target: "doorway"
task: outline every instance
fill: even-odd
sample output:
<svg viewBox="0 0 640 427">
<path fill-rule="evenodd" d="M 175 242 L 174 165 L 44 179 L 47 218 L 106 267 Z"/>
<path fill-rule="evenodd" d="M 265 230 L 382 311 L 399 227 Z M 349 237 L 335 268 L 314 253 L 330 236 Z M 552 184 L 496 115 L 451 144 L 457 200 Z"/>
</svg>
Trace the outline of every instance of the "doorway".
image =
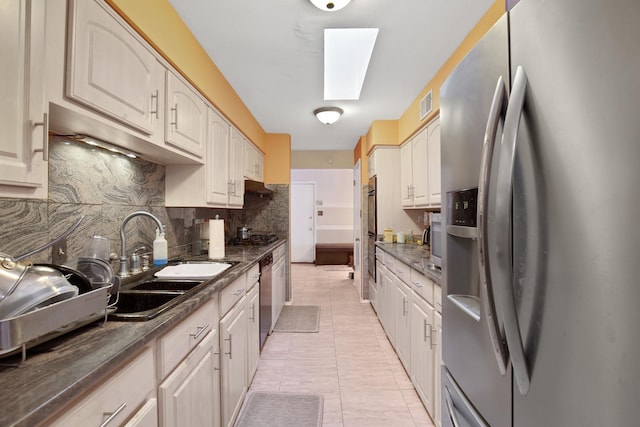
<svg viewBox="0 0 640 427">
<path fill-rule="evenodd" d="M 362 197 L 361 180 L 361 161 L 359 158 L 353 170 L 354 181 L 353 179 L 353 242 L 354 258 L 353 263 L 354 273 L 353 278 L 356 289 L 361 300 L 367 299 L 368 295 L 365 295 L 362 283 L 362 258 L 361 251 L 362 217 L 362 205 L 361 201 Z"/>
<path fill-rule="evenodd" d="M 315 183 L 311 182 L 292 182 L 291 189 L 291 263 L 313 263 L 315 260 Z"/>
</svg>

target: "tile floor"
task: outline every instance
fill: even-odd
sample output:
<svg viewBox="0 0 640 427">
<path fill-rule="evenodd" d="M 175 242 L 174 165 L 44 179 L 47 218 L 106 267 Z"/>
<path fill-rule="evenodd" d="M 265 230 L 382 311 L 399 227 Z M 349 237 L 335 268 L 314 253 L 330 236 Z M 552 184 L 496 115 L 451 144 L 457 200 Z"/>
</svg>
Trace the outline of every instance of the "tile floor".
<svg viewBox="0 0 640 427">
<path fill-rule="evenodd" d="M 321 309 L 320 329 L 318 333 L 274 333 L 268 338 L 260 358 L 258 370 L 248 391 L 262 390 L 318 393 L 324 396 L 323 426 L 365 427 L 384 426 L 434 426 L 423 406 L 383 330 L 370 304 L 360 302 L 352 280 L 348 279 L 348 271 L 334 271 L 331 266 L 317 266 L 309 264 L 293 264 L 291 268 L 291 279 L 294 305 L 319 305 Z"/>
</svg>

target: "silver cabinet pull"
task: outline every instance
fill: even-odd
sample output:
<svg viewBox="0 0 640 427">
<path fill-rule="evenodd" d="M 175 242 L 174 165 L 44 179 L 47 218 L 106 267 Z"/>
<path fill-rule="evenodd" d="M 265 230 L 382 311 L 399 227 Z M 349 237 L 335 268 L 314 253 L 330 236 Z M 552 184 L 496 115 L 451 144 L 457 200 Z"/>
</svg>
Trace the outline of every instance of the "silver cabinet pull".
<svg viewBox="0 0 640 427">
<path fill-rule="evenodd" d="M 224 338 L 226 339 L 224 340 L 229 342 L 229 351 L 224 353 L 227 354 L 228 354 L 231 361 L 232 357 L 232 336 L 233 335 L 229 334 L 229 338 Z"/>
<path fill-rule="evenodd" d="M 403 298 L 403 317 L 406 316 L 407 312 L 407 302 L 408 302 L 406 298 L 404 296 Z"/>
<path fill-rule="evenodd" d="M 175 126 L 176 131 L 178 128 L 178 104 L 176 103 L 174 107 L 175 108 L 171 108 L 171 111 L 174 112 L 174 122 L 173 120 L 170 124 L 174 126 Z"/>
<path fill-rule="evenodd" d="M 107 416 L 106 420 L 104 420 L 100 426 L 100 427 L 104 427 L 108 425 L 126 406 L 126 402 L 120 405 L 115 411 L 110 413 L 108 412 L 103 412 L 103 417 Z"/>
<path fill-rule="evenodd" d="M 43 126 L 43 135 L 42 139 L 43 149 L 34 149 L 33 152 L 42 152 L 44 161 L 49 161 L 49 147 L 48 140 L 49 126 L 48 115 L 45 111 L 43 114 L 43 122 L 33 122 L 33 126 Z"/>
<path fill-rule="evenodd" d="M 197 340 L 210 326 L 208 323 L 207 325 L 203 326 L 197 326 L 195 334 L 189 334 L 190 337 L 192 337 Z"/>
<path fill-rule="evenodd" d="M 246 289 L 243 288 L 239 289 L 235 289 L 233 292 L 233 296 L 239 296 L 243 294 L 245 290 Z"/>
<path fill-rule="evenodd" d="M 251 309 L 251 313 L 250 320 L 253 322 L 255 322 L 255 304 L 252 304 L 250 308 Z"/>
<path fill-rule="evenodd" d="M 156 119 L 159 119 L 159 92 L 157 88 L 154 95 L 152 92 L 151 97 L 152 103 L 152 108 L 150 112 L 151 115 L 155 115 Z M 153 106 L 154 103 L 155 106 Z"/>
<path fill-rule="evenodd" d="M 424 286 L 421 283 L 417 282 L 416 283 L 415 281 L 411 283 L 418 288 L 422 288 Z"/>
</svg>

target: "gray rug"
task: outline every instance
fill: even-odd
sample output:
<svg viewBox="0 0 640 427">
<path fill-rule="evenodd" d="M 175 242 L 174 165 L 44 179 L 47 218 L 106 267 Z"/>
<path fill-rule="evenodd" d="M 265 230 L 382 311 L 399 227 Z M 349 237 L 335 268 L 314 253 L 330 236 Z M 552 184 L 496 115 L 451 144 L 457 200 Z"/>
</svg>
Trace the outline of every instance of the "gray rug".
<svg viewBox="0 0 640 427">
<path fill-rule="evenodd" d="M 352 267 L 348 265 L 326 265 L 328 266 L 324 266 L 324 271 L 353 271 L 353 267 Z"/>
<path fill-rule="evenodd" d="M 319 331 L 320 306 L 286 305 L 283 308 L 274 328 L 274 332 L 297 333 L 311 333 Z"/>
<path fill-rule="evenodd" d="M 321 427 L 323 412 L 323 396 L 316 394 L 306 394 L 256 391 L 248 394 L 242 410 L 234 427 Z"/>
</svg>

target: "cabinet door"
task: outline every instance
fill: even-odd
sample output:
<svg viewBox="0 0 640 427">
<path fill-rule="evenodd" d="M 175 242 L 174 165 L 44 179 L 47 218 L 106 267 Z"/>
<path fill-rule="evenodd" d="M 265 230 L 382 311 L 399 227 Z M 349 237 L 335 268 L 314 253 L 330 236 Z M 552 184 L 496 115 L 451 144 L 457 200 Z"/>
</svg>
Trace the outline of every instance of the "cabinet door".
<svg viewBox="0 0 640 427">
<path fill-rule="evenodd" d="M 96 1 L 79 0 L 71 3 L 70 57 L 67 70 L 67 96 L 83 104 L 112 117 L 149 135 L 153 133 L 155 127 L 160 121 L 161 97 L 164 91 L 164 69 L 151 52 L 136 37 L 117 21 Z"/>
<path fill-rule="evenodd" d="M 165 140 L 169 144 L 199 157 L 203 157 L 206 138 L 207 108 L 203 100 L 180 78 L 171 71 L 166 70 L 167 82 L 165 113 Z"/>
<path fill-rule="evenodd" d="M 227 205 L 229 194 L 229 147 L 230 125 L 216 112 L 209 108 L 207 155 L 207 159 L 206 163 L 207 173 L 206 184 L 208 189 L 207 194 L 207 202 L 219 205 Z"/>
<path fill-rule="evenodd" d="M 427 147 L 428 137 L 426 130 L 422 130 L 412 139 L 412 162 L 413 202 L 415 207 L 423 207 L 427 205 L 429 200 L 428 193 L 428 145 Z"/>
<path fill-rule="evenodd" d="M 16 0 L 4 2 L 0 8 L 0 35 L 2 39 L 0 46 L 0 74 L 2 78 L 0 82 L 0 126 L 3 132 L 0 141 L 0 196 L 14 197 L 18 196 L 47 198 L 47 164 L 44 160 L 43 153 L 39 154 L 34 151 L 46 149 L 48 135 L 44 130 L 45 126 L 35 126 L 36 122 L 46 123 L 43 81 L 45 10 L 46 2 L 42 0 Z M 22 188 L 4 188 L 3 185 L 17 186 Z"/>
<path fill-rule="evenodd" d="M 249 141 L 245 141 L 244 148 L 244 177 L 251 180 L 256 180 L 256 159 L 257 151 L 255 147 Z"/>
<path fill-rule="evenodd" d="M 247 321 L 245 296 L 220 320 L 221 339 L 220 343 L 221 351 L 221 362 L 222 384 L 221 391 L 222 413 L 222 425 L 228 427 L 232 426 L 237 416 L 247 389 L 248 382 L 247 375 Z"/>
<path fill-rule="evenodd" d="M 244 181 L 243 170 L 244 160 L 245 138 L 238 130 L 232 127 L 231 129 L 230 150 L 229 165 L 230 169 L 229 174 L 230 185 L 229 200 L 228 202 L 230 206 L 237 207 L 242 207 L 244 200 Z"/>
<path fill-rule="evenodd" d="M 200 426 L 204 427 L 220 425 L 219 414 L 219 381 L 217 380 L 219 373 L 216 369 L 217 359 L 214 346 L 217 346 L 218 332 L 214 329 L 198 345 L 159 387 L 158 396 L 160 403 L 161 424 L 165 427 L 194 426 Z"/>
<path fill-rule="evenodd" d="M 400 148 L 400 159 L 401 169 L 400 173 L 401 195 L 401 202 L 403 207 L 409 207 L 413 206 L 412 188 L 413 184 L 412 170 L 413 166 L 412 159 L 412 140 L 409 141 Z"/>
<path fill-rule="evenodd" d="M 409 287 L 398 278 L 394 278 L 395 285 L 395 300 L 396 340 L 395 338 L 396 351 L 400 359 L 407 371 L 410 371 L 411 359 L 411 336 L 410 331 L 411 325 L 410 320 L 411 300 L 410 295 L 411 295 Z"/>
<path fill-rule="evenodd" d="M 285 266 L 284 257 L 282 257 L 274 263 L 272 273 L 272 326 L 274 326 L 278 319 L 281 313 L 286 299 L 285 292 Z"/>
<path fill-rule="evenodd" d="M 248 368 L 247 372 L 248 376 L 248 382 L 250 382 L 254 375 L 257 369 L 260 352 L 260 334 L 259 321 L 260 317 L 259 292 L 259 283 L 256 283 L 247 294 L 248 335 L 247 351 L 248 357 Z"/>
<path fill-rule="evenodd" d="M 255 180 L 260 182 L 264 182 L 264 155 L 260 151 L 256 149 L 255 168 Z"/>
<path fill-rule="evenodd" d="M 428 201 L 430 205 L 441 205 L 441 180 L 440 131 L 440 123 L 439 119 L 435 119 L 427 128 L 428 138 L 428 182 L 429 190 Z"/>
<path fill-rule="evenodd" d="M 432 306 L 414 294 L 415 297 L 412 302 L 412 315 L 411 327 L 412 331 L 411 344 L 412 360 L 411 371 L 411 375 L 419 395 L 422 399 L 428 412 L 433 416 L 435 409 L 434 391 L 440 392 L 435 389 L 434 380 L 435 353 L 434 352 L 434 310 Z"/>
</svg>

